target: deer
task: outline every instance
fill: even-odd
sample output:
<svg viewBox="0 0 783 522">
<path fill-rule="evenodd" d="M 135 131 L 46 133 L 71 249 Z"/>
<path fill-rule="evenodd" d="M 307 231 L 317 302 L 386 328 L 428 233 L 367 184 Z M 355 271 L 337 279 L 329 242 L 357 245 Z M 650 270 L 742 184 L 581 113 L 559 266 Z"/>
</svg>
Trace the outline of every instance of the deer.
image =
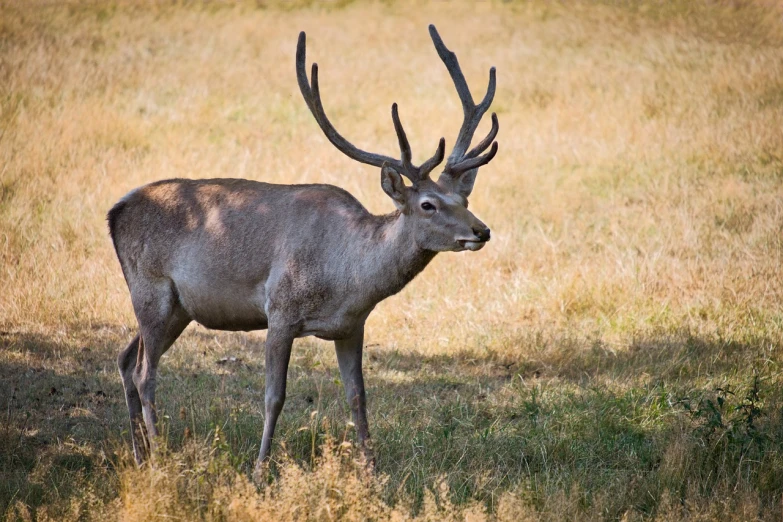
<svg viewBox="0 0 783 522">
<path fill-rule="evenodd" d="M 352 195 L 338 186 L 323 184 L 273 184 L 244 179 L 166 179 L 136 188 L 120 199 L 107 214 L 110 236 L 129 291 L 139 331 L 116 359 L 130 418 L 132 451 L 139 466 L 154 454 L 158 433 L 155 395 L 159 360 L 193 320 L 209 329 L 233 331 L 267 330 L 265 342 L 265 388 L 263 433 L 254 475 L 267 468 L 275 427 L 286 400 L 287 373 L 294 339 L 311 336 L 334 342 L 339 371 L 356 433 L 357 446 L 371 455 L 362 364 L 365 321 L 379 302 L 399 292 L 441 252 L 480 251 L 490 239 L 490 229 L 467 208 L 479 167 L 491 162 L 497 152 L 498 118 L 492 112 L 489 135 L 470 149 L 475 131 L 492 102 L 496 86 L 495 67 L 490 68 L 487 92 L 479 104 L 475 103 L 455 54 L 446 47 L 434 25 L 428 26 L 431 39 L 454 84 L 463 109 L 463 120 L 454 146 L 436 182 L 429 176 L 445 157 L 445 138 L 441 138 L 434 155 L 418 166 L 412 164 L 412 152 L 394 103 L 391 113 L 400 151 L 400 159 L 359 149 L 340 135 L 327 117 L 322 104 L 316 62 L 306 77 L 306 32 L 299 33 L 295 62 L 299 90 L 322 132 L 339 151 L 358 162 L 380 168 L 381 187 L 397 209 L 386 215 L 373 215 Z"/>
</svg>

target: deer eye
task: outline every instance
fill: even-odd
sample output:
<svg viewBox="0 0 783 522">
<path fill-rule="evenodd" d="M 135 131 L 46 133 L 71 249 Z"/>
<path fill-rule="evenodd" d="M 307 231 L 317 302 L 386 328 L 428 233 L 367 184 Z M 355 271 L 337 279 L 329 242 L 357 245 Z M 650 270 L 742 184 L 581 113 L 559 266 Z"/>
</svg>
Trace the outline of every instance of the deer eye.
<svg viewBox="0 0 783 522">
<path fill-rule="evenodd" d="M 426 211 L 431 211 L 435 210 L 435 206 L 429 202 L 426 201 L 421 204 L 421 208 Z"/>
</svg>

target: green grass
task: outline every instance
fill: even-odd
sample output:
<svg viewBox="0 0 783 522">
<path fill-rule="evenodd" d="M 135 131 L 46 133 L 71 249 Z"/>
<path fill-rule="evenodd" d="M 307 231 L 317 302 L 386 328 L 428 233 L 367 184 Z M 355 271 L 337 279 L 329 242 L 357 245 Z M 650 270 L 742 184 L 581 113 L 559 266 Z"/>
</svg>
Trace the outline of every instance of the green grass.
<svg viewBox="0 0 783 522">
<path fill-rule="evenodd" d="M 378 475 L 385 477 L 380 497 L 391 504 L 407 498 L 414 512 L 421 509 L 426 492 L 441 480 L 448 488 L 449 499 L 458 505 L 477 501 L 492 513 L 503 492 L 524 490 L 525 502 L 546 514 L 559 495 L 577 495 L 580 511 L 618 519 L 627 511 L 654 516 L 664 493 L 687 502 L 751 490 L 763 509 L 776 509 L 783 487 L 781 475 L 783 438 L 778 363 L 780 347 L 764 339 L 744 344 L 677 333 L 639 339 L 622 354 L 588 339 L 518 339 L 518 358 L 487 352 L 482 358 L 463 354 L 430 356 L 420 353 L 369 348 L 367 374 Z M 117 468 L 129 464 L 126 412 L 119 381 L 110 362 L 124 331 L 104 329 L 67 335 L 53 342 L 44 336 L 4 333 L 1 395 L 7 398 L 0 497 L 5 511 L 18 500 L 31 508 L 69 506 L 88 489 L 100 505 L 110 504 L 117 493 Z M 263 376 L 260 338 L 198 330 L 186 335 L 162 366 L 159 393 L 167 450 L 176 454 L 190 440 L 223 456 L 219 464 L 249 475 L 262 428 Z M 311 469 L 328 439 L 352 440 L 334 357 L 327 343 L 302 342 L 295 348 L 288 399 L 278 432 L 277 462 Z M 241 360 L 219 364 L 229 355 Z"/>
</svg>

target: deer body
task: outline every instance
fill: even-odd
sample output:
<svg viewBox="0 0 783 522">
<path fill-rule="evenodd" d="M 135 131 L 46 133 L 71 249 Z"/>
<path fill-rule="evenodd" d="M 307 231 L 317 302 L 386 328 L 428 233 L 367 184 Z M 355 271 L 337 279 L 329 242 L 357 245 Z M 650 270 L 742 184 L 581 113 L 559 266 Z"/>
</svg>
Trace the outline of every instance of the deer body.
<svg viewBox="0 0 783 522">
<path fill-rule="evenodd" d="M 133 191 L 114 208 L 112 222 L 118 255 L 132 290 L 138 282 L 156 278 L 172 292 L 188 318 L 212 329 L 249 331 L 268 328 L 271 318 L 289 325 L 295 337 L 314 336 L 328 340 L 343 339 L 360 326 L 378 302 L 399 291 L 434 257 L 434 252 L 419 249 L 407 228 L 408 220 L 399 212 L 383 216 L 371 215 L 353 196 L 338 187 L 327 185 L 277 185 L 238 179 L 194 180 L 176 179 L 157 182 Z M 136 215 L 145 216 L 141 227 Z"/>
<path fill-rule="evenodd" d="M 191 321 L 219 330 L 268 330 L 265 349 L 265 420 L 257 471 L 269 456 L 274 429 L 285 400 L 286 378 L 293 339 L 310 335 L 334 341 L 340 372 L 360 444 L 364 448 L 369 435 L 362 365 L 364 322 L 379 301 L 398 292 L 441 251 L 480 250 L 489 239 L 489 229 L 466 208 L 478 168 L 490 161 L 497 151 L 498 120 L 493 113 L 491 133 L 474 148 L 467 150 L 478 123 L 492 101 L 495 88 L 494 68 L 490 72 L 488 92 L 480 104 L 474 104 L 455 57 L 445 46 L 433 26 L 429 26 L 432 39 L 455 84 L 463 106 L 464 120 L 456 143 L 437 182 L 428 175 L 445 158 L 444 139 L 432 157 L 420 166 L 411 164 L 411 151 L 394 104 L 391 112 L 401 151 L 401 160 L 359 150 L 338 134 L 324 113 L 319 94 L 317 65 L 313 64 L 311 83 L 305 72 L 305 35 L 301 32 L 296 57 L 298 84 L 307 104 L 325 135 L 338 149 L 355 160 L 381 168 L 381 185 L 398 210 L 382 217 L 370 214 L 349 192 L 331 185 L 278 185 L 239 179 L 186 180 L 174 179 L 156 182 L 131 191 L 110 210 L 108 219 L 111 236 L 129 289 L 140 332 L 117 357 L 130 417 L 134 454 L 141 463 L 157 436 L 155 400 L 158 361 Z M 407 177 L 413 185 L 404 185 L 401 176 Z"/>
</svg>

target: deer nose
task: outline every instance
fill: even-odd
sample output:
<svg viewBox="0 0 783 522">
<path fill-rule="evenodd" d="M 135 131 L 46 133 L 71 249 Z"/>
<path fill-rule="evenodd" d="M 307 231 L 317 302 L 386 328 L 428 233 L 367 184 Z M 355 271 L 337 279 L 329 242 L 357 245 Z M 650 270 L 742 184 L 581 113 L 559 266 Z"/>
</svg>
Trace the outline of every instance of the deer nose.
<svg viewBox="0 0 783 522">
<path fill-rule="evenodd" d="M 485 242 L 490 239 L 490 229 L 486 227 L 479 228 L 473 228 L 473 232 L 480 241 Z"/>
</svg>

